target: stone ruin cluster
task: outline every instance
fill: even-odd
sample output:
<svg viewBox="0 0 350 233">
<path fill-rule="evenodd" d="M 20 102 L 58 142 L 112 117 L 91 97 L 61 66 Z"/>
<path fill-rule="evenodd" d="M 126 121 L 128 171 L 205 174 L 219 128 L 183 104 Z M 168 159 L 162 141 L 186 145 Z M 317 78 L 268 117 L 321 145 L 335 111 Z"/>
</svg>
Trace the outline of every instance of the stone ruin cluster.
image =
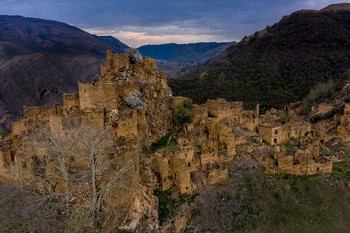
<svg viewBox="0 0 350 233">
<path fill-rule="evenodd" d="M 109 49 L 107 53 L 106 66 L 101 60 L 101 74 L 98 83 L 78 82 L 78 93 L 63 94 L 63 105 L 47 106 L 24 106 L 24 117 L 13 124 L 11 134 L 0 141 L 0 177 L 13 182 L 17 182 L 24 178 L 20 170 L 26 170 L 26 176 L 36 169 L 37 164 L 49 164 L 45 159 L 45 152 L 33 154 L 41 146 L 33 143 L 29 146 L 23 143 L 24 138 L 34 133 L 39 125 L 48 127 L 54 136 L 62 130 L 67 119 L 77 119 L 95 127 L 108 127 L 113 133 L 115 140 L 115 153 L 119 158 L 128 157 L 138 157 L 134 176 L 139 188 L 128 194 L 128 201 L 123 202 L 128 211 L 126 219 L 123 223 L 123 229 L 134 229 L 136 221 L 138 229 L 145 229 L 151 225 L 153 229 L 158 228 L 156 219 L 152 225 L 149 221 L 141 227 L 144 217 L 157 219 L 157 214 L 154 210 L 157 202 L 153 194 L 156 189 L 163 191 L 174 189 L 181 195 L 193 194 L 197 187 L 192 174 L 203 173 L 201 184 L 211 185 L 225 180 L 228 176 L 227 163 L 244 155 L 251 156 L 266 168 L 266 172 L 272 174 L 285 174 L 308 175 L 332 172 L 332 164 L 339 159 L 333 154 L 321 155 L 320 150 L 326 142 L 337 136 L 345 141 L 350 141 L 350 104 L 345 104 L 343 115 L 337 118 L 312 124 L 299 115 L 300 103 L 289 104 L 284 111 L 273 109 L 260 116 L 258 103 L 255 110 L 245 110 L 242 102 L 228 102 L 224 99 L 208 100 L 205 104 L 192 106 L 193 122 L 184 124 L 181 129 L 173 124 L 173 114 L 177 106 L 188 99 L 184 97 L 173 96 L 163 72 L 158 72 L 154 59 L 127 54 L 113 54 Z M 167 135 L 175 144 L 157 151 L 152 151 L 152 144 Z M 332 110 L 334 106 L 327 104 L 322 104 L 313 110 L 313 114 L 321 114 Z M 295 150 L 287 150 L 283 145 L 293 139 L 299 143 Z M 139 204 L 148 211 L 140 212 Z M 172 220 L 171 225 L 180 223 Z M 286 119 L 281 121 L 282 114 Z M 120 202 L 114 205 L 121 206 Z"/>
</svg>

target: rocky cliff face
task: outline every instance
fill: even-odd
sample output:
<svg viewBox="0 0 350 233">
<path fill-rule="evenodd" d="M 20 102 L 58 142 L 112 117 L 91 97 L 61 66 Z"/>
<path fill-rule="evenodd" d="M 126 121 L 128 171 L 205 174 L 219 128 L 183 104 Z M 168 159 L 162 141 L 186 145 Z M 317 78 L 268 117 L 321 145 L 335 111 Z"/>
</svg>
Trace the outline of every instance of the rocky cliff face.
<svg viewBox="0 0 350 233">
<path fill-rule="evenodd" d="M 107 62 L 106 67 L 101 63 L 101 75 L 99 79 L 101 84 L 106 83 L 115 83 L 117 86 L 117 93 L 118 111 L 121 116 L 124 115 L 123 110 L 126 106 L 133 107 L 137 114 L 138 139 L 141 144 L 147 148 L 150 148 L 151 143 L 168 132 L 172 124 L 172 93 L 167 84 L 166 78 L 164 72 L 158 72 L 154 59 L 145 57 L 141 57 L 139 61 L 127 54 L 117 54 L 113 56 L 110 50 L 107 54 Z"/>
</svg>

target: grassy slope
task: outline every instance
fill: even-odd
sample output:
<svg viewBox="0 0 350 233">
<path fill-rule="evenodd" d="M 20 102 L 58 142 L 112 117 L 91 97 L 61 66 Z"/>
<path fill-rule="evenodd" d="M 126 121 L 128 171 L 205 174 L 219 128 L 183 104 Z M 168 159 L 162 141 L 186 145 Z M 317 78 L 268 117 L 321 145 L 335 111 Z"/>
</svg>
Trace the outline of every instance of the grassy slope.
<svg viewBox="0 0 350 233">
<path fill-rule="evenodd" d="M 40 195 L 19 189 L 12 185 L 4 183 L 0 181 L 0 232 L 48 232 L 59 232 L 61 224 L 56 218 L 52 208 L 51 209 Z"/>
</svg>

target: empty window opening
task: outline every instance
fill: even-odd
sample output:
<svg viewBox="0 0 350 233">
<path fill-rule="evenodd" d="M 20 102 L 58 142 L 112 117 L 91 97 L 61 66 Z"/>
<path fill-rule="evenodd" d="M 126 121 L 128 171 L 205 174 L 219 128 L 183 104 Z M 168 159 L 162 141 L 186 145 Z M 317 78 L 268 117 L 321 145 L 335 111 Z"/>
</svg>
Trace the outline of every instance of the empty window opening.
<svg viewBox="0 0 350 233">
<path fill-rule="evenodd" d="M 15 158 L 15 154 L 14 151 L 11 151 L 10 154 L 11 158 L 11 162 L 14 162 Z"/>
<path fill-rule="evenodd" d="M 205 134 L 208 139 L 209 137 L 209 131 L 208 127 L 205 127 L 204 130 L 204 134 Z"/>
<path fill-rule="evenodd" d="M 274 143 L 277 143 L 277 138 L 274 138 Z"/>
</svg>

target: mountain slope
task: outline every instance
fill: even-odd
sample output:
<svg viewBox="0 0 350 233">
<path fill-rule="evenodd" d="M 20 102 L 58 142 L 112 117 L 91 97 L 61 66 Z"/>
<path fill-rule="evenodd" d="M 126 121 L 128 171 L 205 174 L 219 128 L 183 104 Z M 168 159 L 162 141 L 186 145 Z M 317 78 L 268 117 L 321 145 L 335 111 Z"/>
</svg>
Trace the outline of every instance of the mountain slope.
<svg viewBox="0 0 350 233">
<path fill-rule="evenodd" d="M 92 35 L 96 38 L 101 41 L 102 41 L 108 45 L 110 49 L 112 49 L 114 53 L 124 53 L 125 49 L 126 49 L 130 47 L 128 46 L 117 39 L 111 36 L 102 36 Z"/>
<path fill-rule="evenodd" d="M 27 18 L 19 16 L 0 16 L 0 131 L 9 130 L 12 122 L 16 120 L 21 116 L 23 105 L 49 105 L 62 102 L 62 92 L 75 92 L 77 89 L 77 80 L 86 80 L 91 81 L 98 78 L 99 74 L 99 60 L 104 58 L 106 50 L 110 47 L 117 51 L 123 50 L 127 46 L 119 41 L 108 38 L 102 38 L 96 37 L 78 28 L 62 23 L 54 21 L 32 18 Z M 113 43 L 112 47 L 107 41 Z"/>
<path fill-rule="evenodd" d="M 42 53 L 17 56 L 6 63 L 0 66 L 0 131 L 10 129 L 11 123 L 19 118 L 22 114 L 22 109 L 23 105 L 51 105 L 63 102 L 62 95 L 65 92 L 75 92 L 77 89 L 77 80 L 92 80 L 98 78 L 99 74 L 99 59 L 94 56 L 88 55 L 73 55 L 67 56 Z"/>
<path fill-rule="evenodd" d="M 31 50 L 59 53 L 75 52 L 80 51 L 88 51 L 102 53 L 108 48 L 107 44 L 95 38 L 88 33 L 70 25 L 54 21 L 34 18 L 27 18 L 19 16 L 0 16 L 0 41 L 8 41 Z"/>
<path fill-rule="evenodd" d="M 221 54 L 209 60 L 204 64 L 195 69 L 191 74 L 183 78 L 168 80 L 175 95 L 189 96 L 196 102 L 202 102 L 209 98 L 223 97 L 229 100 L 245 100 L 247 107 L 251 107 L 256 103 L 260 103 L 263 110 L 273 107 L 281 107 L 286 103 L 300 100 L 307 95 L 310 89 L 318 83 L 325 82 L 330 79 L 337 81 L 350 65 L 350 12 L 343 6 L 344 10 L 334 10 L 308 11 L 299 11 L 285 17 L 279 22 L 243 40 L 235 46 L 229 48 Z"/>
</svg>

